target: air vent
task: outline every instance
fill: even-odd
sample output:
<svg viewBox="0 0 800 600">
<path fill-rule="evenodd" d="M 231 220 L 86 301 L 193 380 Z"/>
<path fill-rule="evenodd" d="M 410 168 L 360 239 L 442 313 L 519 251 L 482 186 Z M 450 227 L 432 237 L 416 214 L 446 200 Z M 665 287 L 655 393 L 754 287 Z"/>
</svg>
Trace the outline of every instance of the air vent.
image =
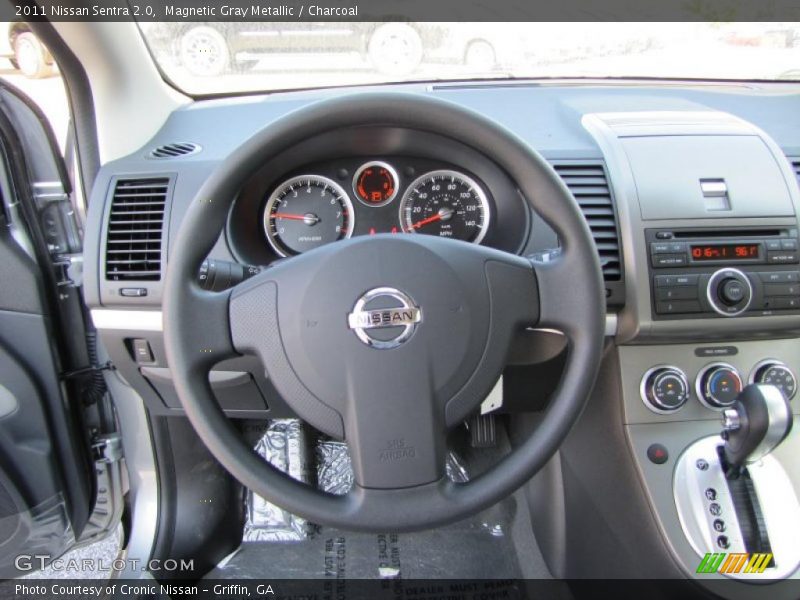
<svg viewBox="0 0 800 600">
<path fill-rule="evenodd" d="M 796 157 L 792 157 L 789 159 L 792 165 L 793 170 L 797 178 L 799 183 L 800 183 L 800 158 Z"/>
<path fill-rule="evenodd" d="M 169 178 L 117 180 L 114 191 L 108 224 L 106 242 L 106 279 L 113 281 L 158 281 L 161 277 L 161 263 L 162 233 L 166 200 L 170 182 Z"/>
<path fill-rule="evenodd" d="M 620 281 L 622 275 L 618 229 L 614 206 L 604 167 L 601 163 L 561 163 L 552 165 L 572 193 L 580 206 L 591 230 L 600 258 L 605 281 Z"/>
<path fill-rule="evenodd" d="M 202 149 L 200 145 L 190 142 L 185 142 L 183 143 L 173 143 L 155 147 L 149 154 L 149 158 L 162 159 L 168 159 L 198 153 Z"/>
</svg>

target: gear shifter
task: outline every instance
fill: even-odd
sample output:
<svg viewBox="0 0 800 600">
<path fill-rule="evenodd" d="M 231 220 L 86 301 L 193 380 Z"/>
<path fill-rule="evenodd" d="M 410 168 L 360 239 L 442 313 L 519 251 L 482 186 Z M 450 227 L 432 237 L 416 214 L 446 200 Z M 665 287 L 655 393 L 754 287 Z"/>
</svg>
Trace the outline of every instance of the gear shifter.
<svg viewBox="0 0 800 600">
<path fill-rule="evenodd" d="M 733 407 L 723 411 L 723 429 L 722 436 L 725 442 L 722 452 L 727 479 L 737 479 L 745 465 L 756 462 L 772 452 L 787 436 L 791 430 L 793 420 L 789 402 L 776 386 L 760 384 L 751 384 L 744 388 L 737 398 Z"/>
<path fill-rule="evenodd" d="M 722 557 L 720 551 L 735 556 L 753 555 L 760 561 L 758 571 L 766 579 L 779 579 L 788 577 L 800 567 L 800 503 L 789 471 L 795 469 L 794 452 L 778 457 L 773 451 L 789 436 L 793 419 L 789 403 L 779 388 L 764 384 L 751 384 L 743 389 L 723 414 L 724 429 L 721 435 L 708 436 L 692 443 L 678 459 L 673 478 L 673 492 L 683 532 L 693 547 L 701 555 Z M 720 574 L 736 579 L 753 578 L 753 572 L 745 567 L 734 571 L 719 569 Z M 785 442 L 795 444 L 796 439 Z"/>
</svg>

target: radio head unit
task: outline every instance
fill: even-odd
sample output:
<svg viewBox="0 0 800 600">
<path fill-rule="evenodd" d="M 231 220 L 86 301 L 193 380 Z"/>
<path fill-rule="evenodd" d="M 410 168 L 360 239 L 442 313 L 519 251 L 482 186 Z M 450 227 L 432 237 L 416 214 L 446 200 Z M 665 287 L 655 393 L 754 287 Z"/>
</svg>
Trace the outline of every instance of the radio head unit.
<svg viewBox="0 0 800 600">
<path fill-rule="evenodd" d="M 800 261 L 798 257 L 798 231 L 794 228 L 774 229 L 715 229 L 711 230 L 681 229 L 646 229 L 645 233 L 649 256 L 649 269 L 654 318 L 659 319 L 753 316 L 766 316 L 800 311 Z"/>
</svg>

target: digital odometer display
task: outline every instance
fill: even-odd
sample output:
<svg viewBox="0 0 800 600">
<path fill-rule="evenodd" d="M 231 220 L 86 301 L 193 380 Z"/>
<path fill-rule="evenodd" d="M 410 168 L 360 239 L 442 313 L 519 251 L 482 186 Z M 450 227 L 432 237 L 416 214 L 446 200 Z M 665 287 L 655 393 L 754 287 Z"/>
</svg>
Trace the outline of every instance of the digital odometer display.
<svg viewBox="0 0 800 600">
<path fill-rule="evenodd" d="M 692 261 L 745 260 L 759 259 L 760 244 L 755 243 L 751 244 L 712 244 L 690 245 Z"/>
</svg>

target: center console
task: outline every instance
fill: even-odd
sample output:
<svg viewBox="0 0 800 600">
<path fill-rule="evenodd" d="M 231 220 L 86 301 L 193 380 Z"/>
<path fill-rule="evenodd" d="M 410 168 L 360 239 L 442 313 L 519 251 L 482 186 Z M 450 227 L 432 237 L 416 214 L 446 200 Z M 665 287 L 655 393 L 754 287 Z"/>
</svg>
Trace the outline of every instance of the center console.
<svg viewBox="0 0 800 600">
<path fill-rule="evenodd" d="M 770 581 L 800 577 L 800 555 L 795 541 L 800 538 L 800 408 L 796 398 L 800 351 L 800 257 L 797 219 L 800 196 L 794 166 L 770 137 L 750 123 L 724 113 L 704 112 L 611 113 L 584 115 L 583 124 L 603 150 L 616 202 L 627 284 L 625 305 L 617 316 L 616 347 L 625 435 L 645 493 L 667 547 L 686 576 L 699 580 Z M 736 425 L 742 398 L 762 388 L 786 405 L 787 420 L 796 424 L 783 442 L 743 467 L 746 477 L 732 478 L 725 452 L 729 432 Z M 710 556 L 772 556 L 758 573 L 707 562 Z"/>
</svg>

